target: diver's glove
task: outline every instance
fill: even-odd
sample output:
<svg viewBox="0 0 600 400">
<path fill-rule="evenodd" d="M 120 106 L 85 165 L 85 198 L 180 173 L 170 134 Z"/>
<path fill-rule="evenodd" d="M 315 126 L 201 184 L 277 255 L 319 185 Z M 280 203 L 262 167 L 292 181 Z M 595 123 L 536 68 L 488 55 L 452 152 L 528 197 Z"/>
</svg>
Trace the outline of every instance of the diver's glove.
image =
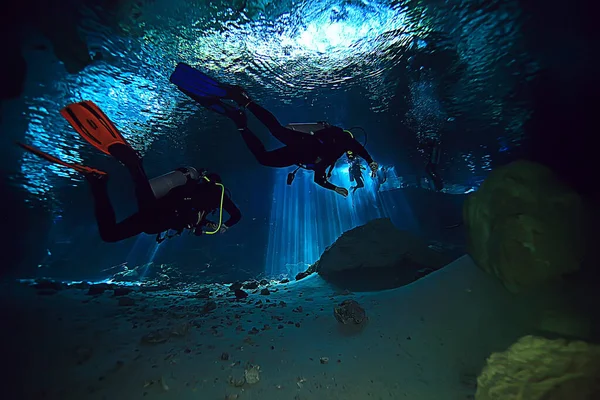
<svg viewBox="0 0 600 400">
<path fill-rule="evenodd" d="M 342 187 L 337 187 L 333 190 L 337 193 L 343 196 L 343 197 L 347 197 L 349 193 L 347 189 Z"/>
<path fill-rule="evenodd" d="M 373 178 L 376 177 L 376 176 L 379 166 L 377 162 L 374 161 L 370 163 L 369 166 L 371 170 L 371 175 Z"/>
<path fill-rule="evenodd" d="M 233 85 L 228 88 L 227 93 L 228 97 L 242 107 L 247 107 L 252 101 L 249 96 L 241 86 Z"/>
</svg>

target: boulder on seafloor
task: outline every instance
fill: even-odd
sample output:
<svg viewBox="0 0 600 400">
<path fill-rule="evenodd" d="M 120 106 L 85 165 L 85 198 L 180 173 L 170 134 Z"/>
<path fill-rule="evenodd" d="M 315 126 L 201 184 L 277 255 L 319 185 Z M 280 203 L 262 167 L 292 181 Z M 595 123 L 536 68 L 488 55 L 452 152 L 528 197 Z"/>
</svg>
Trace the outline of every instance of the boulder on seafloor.
<svg viewBox="0 0 600 400">
<path fill-rule="evenodd" d="M 586 249 L 586 227 L 587 213 L 584 201 L 578 194 L 557 179 L 551 170 L 539 164 L 527 161 L 516 161 L 491 172 L 478 191 L 470 195 L 464 203 L 463 216 L 467 231 L 468 252 L 480 268 L 497 277 L 511 292 L 517 292 L 559 279 L 565 274 L 577 271 L 584 260 Z"/>
<path fill-rule="evenodd" d="M 416 280 L 422 275 L 421 271 L 425 268 L 429 268 L 434 271 L 450 263 L 458 254 L 437 251 L 429 247 L 427 242 L 409 232 L 397 229 L 388 218 L 379 218 L 371 221 L 366 224 L 345 232 L 330 246 L 326 249 L 317 262 L 311 267 L 315 270 L 325 279 L 337 285 L 353 291 L 361 291 L 382 290 L 406 285 Z"/>
<path fill-rule="evenodd" d="M 45 279 L 39 279 L 41 280 L 36 280 L 34 284 L 32 285 L 35 289 L 40 290 L 46 290 L 59 291 L 65 289 L 66 285 L 58 281 L 56 281 Z"/>
<path fill-rule="evenodd" d="M 87 295 L 91 295 L 94 296 L 103 294 L 105 291 L 114 289 L 113 288 L 113 286 L 107 283 L 101 283 L 97 284 L 92 284 L 89 288 L 87 294 Z"/>
<path fill-rule="evenodd" d="M 132 292 L 132 290 L 131 288 L 123 287 L 116 287 L 113 292 L 113 296 L 118 297 L 127 295 Z"/>
<path fill-rule="evenodd" d="M 542 399 L 547 400 L 583 400 L 600 398 L 600 346 L 580 341 L 568 341 L 564 339 L 550 340 L 542 337 L 526 336 L 519 340 L 503 353 L 492 353 L 477 380 L 476 400 Z"/>
<path fill-rule="evenodd" d="M 361 325 L 365 323 L 367 319 L 365 310 L 354 300 L 345 300 L 334 308 L 334 316 L 338 322 L 344 325 L 352 324 L 353 325 Z"/>
</svg>

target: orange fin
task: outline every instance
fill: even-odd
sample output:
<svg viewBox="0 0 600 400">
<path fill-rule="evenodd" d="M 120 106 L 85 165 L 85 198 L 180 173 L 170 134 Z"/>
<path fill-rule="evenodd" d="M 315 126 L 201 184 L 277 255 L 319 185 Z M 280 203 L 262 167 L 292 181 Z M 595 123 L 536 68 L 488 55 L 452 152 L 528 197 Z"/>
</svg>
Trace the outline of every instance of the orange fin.
<svg viewBox="0 0 600 400">
<path fill-rule="evenodd" d="M 18 142 L 16 142 L 19 146 L 41 158 L 51 162 L 74 170 L 80 173 L 85 174 L 91 174 L 106 175 L 106 172 L 79 164 L 73 164 L 65 162 L 38 149 L 34 147 Z"/>
<path fill-rule="evenodd" d="M 73 103 L 63 108 L 60 113 L 83 138 L 94 147 L 106 154 L 110 154 L 108 149 L 111 145 L 119 143 L 130 146 L 109 118 L 100 109 L 96 104 L 91 101 L 81 101 L 83 102 Z"/>
</svg>

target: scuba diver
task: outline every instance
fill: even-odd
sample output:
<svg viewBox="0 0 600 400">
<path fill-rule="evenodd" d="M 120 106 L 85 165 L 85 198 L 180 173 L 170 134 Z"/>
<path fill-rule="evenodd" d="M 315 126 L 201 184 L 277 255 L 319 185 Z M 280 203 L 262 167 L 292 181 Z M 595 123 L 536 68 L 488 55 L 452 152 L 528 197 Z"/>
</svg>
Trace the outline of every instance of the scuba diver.
<svg viewBox="0 0 600 400">
<path fill-rule="evenodd" d="M 179 63 L 169 79 L 180 90 L 204 107 L 228 117 L 233 120 L 247 146 L 260 164 L 273 167 L 285 167 L 297 165 L 297 169 L 288 175 L 288 184 L 291 184 L 298 169 L 302 168 L 314 171 L 314 182 L 345 197 L 348 195 L 348 189 L 331 184 L 328 179 L 337 160 L 346 152 L 351 152 L 366 160 L 374 176 L 379 167 L 366 150 L 353 136 L 351 132 L 324 122 L 300 124 L 281 125 L 274 115 L 253 101 L 241 87 L 222 84 L 185 63 Z M 267 127 L 272 135 L 284 144 L 284 146 L 268 152 L 260 140 L 247 126 L 247 118 L 243 109 L 248 109 Z M 223 102 L 224 99 L 233 100 L 242 109 Z"/>
<path fill-rule="evenodd" d="M 441 191 L 444 187 L 444 183 L 437 170 L 440 160 L 441 151 L 440 150 L 440 144 L 439 140 L 431 136 L 426 139 L 424 144 L 420 146 L 425 152 L 428 158 L 428 161 L 425 168 L 426 172 L 430 179 L 433 184 L 433 188 L 437 191 Z"/>
<path fill-rule="evenodd" d="M 387 177 L 389 167 L 383 167 L 378 171 L 375 182 L 376 184 L 376 192 L 380 192 L 381 186 L 387 182 L 388 176 Z"/>
<path fill-rule="evenodd" d="M 348 163 L 350 164 L 349 169 L 349 173 L 351 182 L 356 182 L 356 186 L 351 187 L 353 193 L 355 193 L 357 189 L 365 187 L 364 182 L 362 171 L 367 169 L 361 163 L 359 158 L 355 156 L 352 152 L 347 152 Z"/>
<path fill-rule="evenodd" d="M 218 175 L 191 167 L 183 167 L 158 177 L 148 180 L 142 164 L 142 158 L 129 144 L 105 114 L 90 100 L 69 105 L 61 110 L 61 113 L 82 138 L 102 152 L 112 156 L 122 163 L 128 170 L 133 180 L 138 207 L 138 211 L 118 223 L 107 189 L 108 174 L 103 171 L 78 164 L 69 164 L 28 145 L 17 143 L 26 150 L 49 161 L 75 170 L 83 175 L 90 185 L 94 200 L 95 215 L 101 239 L 106 242 L 117 242 L 143 233 L 156 235 L 157 242 L 179 235 L 186 229 L 196 235 L 222 233 L 240 221 L 241 214 L 225 189 Z M 211 221 L 207 218 L 209 214 L 218 211 L 218 222 Z M 229 219 L 223 223 L 223 210 L 229 214 Z"/>
</svg>

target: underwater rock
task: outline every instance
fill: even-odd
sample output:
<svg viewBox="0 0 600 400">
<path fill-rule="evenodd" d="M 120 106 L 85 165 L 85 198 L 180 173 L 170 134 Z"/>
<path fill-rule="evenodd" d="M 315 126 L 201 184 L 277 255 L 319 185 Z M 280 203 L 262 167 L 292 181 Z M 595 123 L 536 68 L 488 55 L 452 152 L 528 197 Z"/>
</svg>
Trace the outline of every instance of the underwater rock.
<svg viewBox="0 0 600 400">
<path fill-rule="evenodd" d="M 562 275 L 578 271 L 586 253 L 585 223 L 588 218 L 583 199 L 573 190 L 558 180 L 551 170 L 539 164 L 527 161 L 516 161 L 491 172 L 478 191 L 471 194 L 464 203 L 463 216 L 467 231 L 467 246 L 469 254 L 480 268 L 499 279 L 508 290 L 516 292 L 561 279 Z"/>
<path fill-rule="evenodd" d="M 581 339 L 586 339 L 592 337 L 593 333 L 593 327 L 597 322 L 592 314 L 597 314 L 597 312 L 593 312 L 588 315 L 586 312 L 566 304 L 559 307 L 549 307 L 539 312 L 536 327 L 545 335 L 558 335 L 561 337 L 565 337 Z M 591 300 L 591 297 L 586 296 L 587 299 Z"/>
<path fill-rule="evenodd" d="M 503 353 L 492 353 L 477 380 L 476 400 L 542 399 L 547 400 L 583 400 L 600 398 L 600 346 L 580 341 L 568 341 L 564 339 L 553 340 L 532 336 L 527 336 L 520 339 Z"/>
<path fill-rule="evenodd" d="M 68 73 L 73 74 L 80 72 L 93 61 L 87 42 L 80 36 L 79 29 L 80 17 L 76 9 L 70 8 L 65 9 L 58 7 L 51 2 L 45 2 L 35 5 L 42 8 L 37 10 L 31 21 L 42 34 L 47 37 L 52 44 L 52 48 L 55 55 L 64 65 Z"/>
<path fill-rule="evenodd" d="M 234 292 L 236 299 L 243 299 L 248 297 L 248 293 L 240 289 L 238 289 L 234 291 Z"/>
<path fill-rule="evenodd" d="M 288 280 L 290 279 L 285 278 L 281 280 L 280 283 L 283 284 L 291 282 Z"/>
<path fill-rule="evenodd" d="M 431 268 L 422 268 L 415 272 L 415 280 L 421 279 L 422 278 L 435 271 Z"/>
<path fill-rule="evenodd" d="M 21 1 L 13 1 L 11 2 L 3 2 L 2 12 L 0 14 L 0 33 L 3 39 L 2 42 L 2 73 L 0 76 L 0 101 L 10 99 L 18 98 L 24 91 L 28 65 L 23 53 L 22 37 L 25 32 L 22 27 L 31 19 L 31 5 Z"/>
<path fill-rule="evenodd" d="M 173 337 L 182 337 L 186 336 L 189 332 L 192 326 L 190 323 L 183 323 L 174 327 L 153 331 L 143 336 L 140 341 L 143 344 L 158 344 L 166 342 Z"/>
<path fill-rule="evenodd" d="M 365 310 L 354 300 L 345 300 L 334 308 L 334 316 L 338 322 L 345 325 L 350 324 L 357 325 L 361 325 L 365 323 L 367 319 Z"/>
<path fill-rule="evenodd" d="M 270 289 L 264 288 L 260 291 L 261 296 L 262 295 L 270 295 L 271 292 L 268 290 Z"/>
<path fill-rule="evenodd" d="M 203 313 L 208 313 L 216 309 L 217 307 L 217 305 L 215 301 L 209 300 L 211 301 L 207 301 L 203 308 Z"/>
<path fill-rule="evenodd" d="M 246 383 L 243 374 L 243 372 L 237 371 L 233 375 L 229 376 L 229 384 L 235 387 L 241 387 Z"/>
<path fill-rule="evenodd" d="M 193 280 L 189 276 L 185 277 L 178 266 L 174 264 L 156 264 L 151 262 L 133 267 L 126 266 L 125 263 L 116 266 L 124 269 L 114 274 L 111 279 L 116 282 L 143 282 L 143 287 L 148 287 L 161 288 L 155 290 L 160 290 L 163 288 L 171 288 L 180 284 L 184 284 Z"/>
<path fill-rule="evenodd" d="M 60 282 L 43 279 L 43 280 L 36 281 L 36 283 L 32 285 L 34 288 L 40 291 L 59 291 L 64 289 L 66 287 Z"/>
<path fill-rule="evenodd" d="M 132 292 L 132 289 L 128 288 L 117 287 L 116 289 L 115 287 L 113 294 L 115 297 L 124 296 Z"/>
<path fill-rule="evenodd" d="M 232 283 L 229 287 L 229 290 L 232 291 L 240 290 L 243 286 L 243 284 L 239 282 L 234 282 L 236 283 Z"/>
<path fill-rule="evenodd" d="M 149 284 L 151 285 L 144 286 L 140 286 L 140 290 L 142 293 L 146 293 L 157 292 L 163 290 L 167 290 L 168 288 L 168 286 L 164 285 L 157 285 Z"/>
<path fill-rule="evenodd" d="M 140 341 L 143 344 L 158 344 L 166 342 L 170 337 L 169 333 L 165 331 L 155 331 L 147 334 L 142 337 Z"/>
<path fill-rule="evenodd" d="M 437 251 L 430 248 L 427 242 L 409 232 L 397 229 L 388 218 L 380 218 L 371 221 L 366 224 L 345 232 L 330 246 L 326 249 L 319 259 L 311 268 L 315 270 L 326 280 L 338 286 L 355 291 L 362 291 L 381 290 L 406 285 L 418 279 L 417 271 L 428 268 L 434 271 L 448 264 L 454 259 L 449 253 Z"/>
<path fill-rule="evenodd" d="M 246 282 L 242 287 L 243 289 L 247 289 L 251 290 L 256 289 L 259 287 L 259 282 L 257 281 L 249 281 L 251 282 Z"/>
<path fill-rule="evenodd" d="M 37 290 L 37 294 L 41 296 L 49 296 L 54 295 L 58 293 L 58 291 L 53 289 L 40 289 L 42 290 Z"/>
<path fill-rule="evenodd" d="M 135 300 L 129 297 L 120 297 L 118 301 L 118 305 L 121 306 L 131 306 L 135 305 Z"/>
<path fill-rule="evenodd" d="M 69 288 L 82 289 L 89 289 L 90 285 L 88 282 L 86 282 L 82 281 L 82 282 L 70 284 L 69 287 Z"/>
<path fill-rule="evenodd" d="M 100 295 L 102 294 L 106 291 L 111 289 L 111 286 L 105 283 L 102 283 L 98 284 L 94 284 L 90 286 L 87 295 Z"/>
<path fill-rule="evenodd" d="M 303 279 L 310 275 L 310 273 L 306 271 L 302 272 L 301 272 L 296 275 L 295 278 L 296 281 Z"/>
<path fill-rule="evenodd" d="M 127 267 L 125 267 L 125 269 L 113 275 L 111 279 L 116 282 L 132 282 L 140 280 L 140 276 L 136 269 L 127 269 Z"/>
<path fill-rule="evenodd" d="M 244 376 L 246 383 L 251 384 L 255 384 L 259 382 L 260 378 L 260 366 L 251 364 L 248 364 L 244 372 Z"/>
<path fill-rule="evenodd" d="M 211 288 L 205 287 L 201 289 L 191 297 L 205 299 L 211 298 L 210 297 L 212 293 L 210 289 Z"/>
<path fill-rule="evenodd" d="M 79 346 L 74 350 L 74 354 L 76 361 L 77 364 L 80 365 L 86 362 L 91 358 L 93 354 L 93 350 L 91 348 L 82 346 Z"/>
</svg>

